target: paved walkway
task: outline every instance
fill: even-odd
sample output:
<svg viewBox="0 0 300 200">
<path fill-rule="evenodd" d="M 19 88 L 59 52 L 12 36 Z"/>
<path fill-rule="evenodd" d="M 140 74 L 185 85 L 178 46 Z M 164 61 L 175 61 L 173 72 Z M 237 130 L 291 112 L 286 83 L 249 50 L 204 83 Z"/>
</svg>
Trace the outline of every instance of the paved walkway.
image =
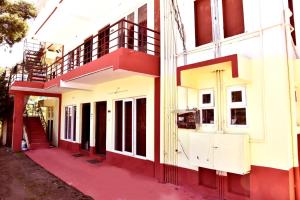
<svg viewBox="0 0 300 200">
<path fill-rule="evenodd" d="M 75 157 L 69 152 L 56 148 L 44 149 L 28 151 L 26 154 L 33 160 L 50 172 L 69 184 L 75 187 L 82 192 L 96 199 L 105 200 L 184 200 L 195 199 L 199 200 L 203 199 L 200 195 L 191 190 L 170 184 L 161 184 L 154 178 L 141 175 L 135 174 L 124 169 L 109 165 L 105 161 L 101 163 L 93 164 L 87 162 L 88 157 Z"/>
</svg>

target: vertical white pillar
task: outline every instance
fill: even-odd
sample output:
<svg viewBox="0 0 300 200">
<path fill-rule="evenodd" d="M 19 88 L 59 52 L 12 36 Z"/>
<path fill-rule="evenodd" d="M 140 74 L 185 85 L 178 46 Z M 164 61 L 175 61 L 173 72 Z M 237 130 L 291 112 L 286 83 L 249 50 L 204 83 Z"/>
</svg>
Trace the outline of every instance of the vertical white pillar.
<svg viewBox="0 0 300 200">
<path fill-rule="evenodd" d="M 82 115 L 82 106 L 79 102 L 77 105 L 76 103 L 76 110 L 77 108 L 76 113 L 76 141 L 77 143 L 81 143 L 82 129 L 81 131 L 82 123 L 81 117 Z"/>
<path fill-rule="evenodd" d="M 90 145 L 91 147 L 95 147 L 95 104 L 96 103 L 92 102 L 90 104 L 91 108 L 90 106 Z"/>
</svg>

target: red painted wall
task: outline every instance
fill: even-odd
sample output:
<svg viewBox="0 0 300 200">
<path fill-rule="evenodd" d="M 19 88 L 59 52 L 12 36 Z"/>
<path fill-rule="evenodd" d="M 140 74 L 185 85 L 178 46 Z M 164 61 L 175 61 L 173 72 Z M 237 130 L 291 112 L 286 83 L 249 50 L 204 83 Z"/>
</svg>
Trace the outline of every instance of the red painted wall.
<svg viewBox="0 0 300 200">
<path fill-rule="evenodd" d="M 111 164 L 119 167 L 127 169 L 133 172 L 134 173 L 142 174 L 144 175 L 153 177 L 154 175 L 154 162 L 147 160 L 140 159 L 125 155 L 111 152 L 107 151 L 106 157 L 106 161 Z"/>
<path fill-rule="evenodd" d="M 154 26 L 155 24 L 154 30 L 158 32 L 160 32 L 160 0 L 154 0 Z M 160 47 L 160 36 L 159 34 L 155 34 L 155 36 L 154 36 L 156 40 L 154 41 L 155 47 L 155 52 L 159 52 L 160 48 L 159 45 Z M 155 54 L 158 55 L 159 55 L 159 53 Z"/>
<path fill-rule="evenodd" d="M 258 166 L 252 166 L 251 168 L 250 185 L 250 195 L 251 199 L 256 200 L 264 200 L 268 199 L 277 200 L 288 200 L 289 198 L 289 171 L 281 170 L 277 169 Z"/>
<path fill-rule="evenodd" d="M 17 152 L 21 151 L 21 143 L 23 135 L 23 121 L 24 103 L 24 94 L 22 93 L 15 93 L 14 96 L 14 108 L 13 119 L 12 144 L 12 148 L 14 152 Z"/>
<path fill-rule="evenodd" d="M 198 46 L 212 42 L 213 38 L 212 29 L 212 25 L 211 6 L 211 1 L 209 0 L 198 0 L 194 1 L 194 9 L 195 17 L 194 15 L 195 21 L 195 36 L 196 46 Z"/>
<path fill-rule="evenodd" d="M 80 152 L 80 145 L 79 143 L 75 143 L 62 140 L 60 140 L 60 142 L 58 143 L 60 143 L 59 147 L 61 148 L 75 153 L 76 151 L 76 153 Z"/>
<path fill-rule="evenodd" d="M 300 171 L 299 167 L 295 167 L 294 170 L 294 174 L 295 190 L 295 195 L 296 199 L 300 199 Z"/>
<path fill-rule="evenodd" d="M 199 191 L 204 196 L 213 200 L 214 199 L 218 200 L 224 198 L 230 200 L 285 200 L 294 199 L 299 199 L 299 193 L 300 191 L 298 186 L 300 182 L 299 175 L 299 168 L 294 168 L 289 171 L 259 166 L 252 166 L 251 173 L 246 175 L 228 174 L 225 176 L 217 176 L 215 170 L 211 170 L 202 168 L 198 171 L 177 167 L 178 175 L 178 185 L 189 187 Z"/>
<path fill-rule="evenodd" d="M 223 12 L 223 18 L 224 36 L 225 38 L 243 33 L 245 29 L 244 26 L 244 20 L 243 5 L 243 1 L 241 0 L 234 0 L 236 1 L 228 0 L 222 0 Z"/>
</svg>

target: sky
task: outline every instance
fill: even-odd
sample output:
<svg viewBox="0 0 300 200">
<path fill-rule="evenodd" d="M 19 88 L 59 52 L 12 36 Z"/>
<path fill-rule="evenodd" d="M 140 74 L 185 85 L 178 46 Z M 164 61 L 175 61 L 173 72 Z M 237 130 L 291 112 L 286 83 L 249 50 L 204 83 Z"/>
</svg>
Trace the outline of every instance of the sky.
<svg viewBox="0 0 300 200">
<path fill-rule="evenodd" d="M 0 49 L 0 67 L 11 67 L 15 65 L 17 63 L 21 62 L 23 58 L 23 42 L 16 44 L 12 47 L 14 48 L 10 48 L 6 46 L 2 46 Z"/>
<path fill-rule="evenodd" d="M 21 42 L 16 44 L 11 48 L 7 46 L 3 45 L 0 46 L 0 67 L 12 67 L 16 64 L 22 62 L 23 56 L 23 41 Z M 27 0 L 25 1 L 32 3 L 34 3 L 38 0 Z M 30 27 L 30 22 L 29 25 Z"/>
</svg>

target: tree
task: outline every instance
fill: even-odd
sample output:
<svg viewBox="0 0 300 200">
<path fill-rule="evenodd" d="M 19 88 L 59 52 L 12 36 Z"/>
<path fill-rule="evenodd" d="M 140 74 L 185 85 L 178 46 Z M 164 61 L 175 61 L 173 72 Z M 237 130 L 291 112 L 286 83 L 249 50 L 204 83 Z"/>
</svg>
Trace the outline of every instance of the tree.
<svg viewBox="0 0 300 200">
<path fill-rule="evenodd" d="M 0 121 L 4 120 L 10 115 L 12 111 L 11 105 L 11 98 L 9 96 L 7 88 L 7 84 L 6 75 L 5 71 L 0 73 Z"/>
<path fill-rule="evenodd" d="M 28 26 L 26 20 L 36 17 L 37 13 L 36 8 L 32 4 L 22 1 L 15 2 L 11 2 L 7 0 L 0 0 L 0 45 L 3 44 L 7 44 L 11 46 L 15 43 L 21 41 L 26 35 L 28 28 Z"/>
</svg>

